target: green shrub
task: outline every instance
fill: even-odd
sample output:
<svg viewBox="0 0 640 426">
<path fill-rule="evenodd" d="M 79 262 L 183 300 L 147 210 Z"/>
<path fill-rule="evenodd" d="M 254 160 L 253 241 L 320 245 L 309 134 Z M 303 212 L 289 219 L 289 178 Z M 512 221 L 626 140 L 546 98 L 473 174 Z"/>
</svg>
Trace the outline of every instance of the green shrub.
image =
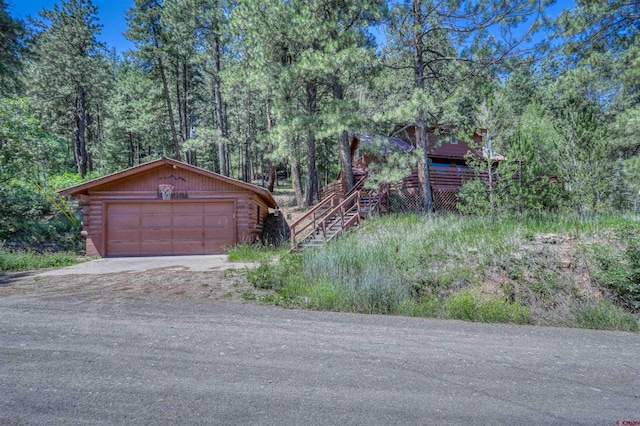
<svg viewBox="0 0 640 426">
<path fill-rule="evenodd" d="M 55 267 L 69 266 L 84 261 L 74 253 L 65 252 L 59 253 L 40 254 L 33 252 L 10 252 L 0 248 L 0 271 L 19 271 Z"/>
<path fill-rule="evenodd" d="M 450 318 L 468 321 L 475 321 L 477 313 L 477 302 L 475 297 L 470 291 L 461 291 L 449 297 L 446 301 L 446 306 L 448 310 L 448 314 Z"/>
<path fill-rule="evenodd" d="M 504 323 L 509 322 L 519 324 L 526 324 L 530 313 L 530 309 L 517 303 L 508 303 L 499 299 L 491 299 L 480 304 L 477 309 L 477 321 L 493 323 Z"/>
<path fill-rule="evenodd" d="M 526 324 L 530 313 L 530 309 L 517 303 L 509 303 L 499 299 L 491 299 L 486 301 L 478 302 L 476 295 L 469 291 L 461 291 L 449 297 L 446 301 L 446 305 L 448 312 L 448 316 L 453 319 L 458 319 L 468 321 L 476 321 L 494 323 L 505 323 L 509 322 L 519 324 Z"/>
<path fill-rule="evenodd" d="M 574 310 L 575 322 L 571 325 L 582 328 L 628 331 L 639 331 L 640 327 L 636 316 L 614 305 L 610 302 L 602 299 L 596 306 L 583 305 L 578 307 Z"/>
<path fill-rule="evenodd" d="M 611 247 L 603 244 L 593 245 L 591 255 L 600 269 L 594 276 L 599 281 L 613 290 L 617 301 L 620 305 L 634 312 L 640 312 L 640 227 L 625 226 L 616 236 L 627 246 L 622 253 L 615 253 Z"/>
<path fill-rule="evenodd" d="M 419 301 L 408 299 L 399 304 L 397 311 L 398 314 L 407 316 L 418 317 L 440 317 L 443 311 L 443 302 L 435 297 L 429 297 Z"/>
<path fill-rule="evenodd" d="M 460 201 L 457 205 L 457 207 L 461 213 L 474 214 L 485 216 L 491 213 L 491 206 L 487 186 L 481 179 L 475 179 L 462 184 L 458 193 L 458 197 Z"/>
<path fill-rule="evenodd" d="M 283 257 L 276 263 L 262 261 L 258 267 L 248 271 L 247 277 L 250 283 L 258 288 L 267 289 L 272 289 L 277 291 L 282 289 L 294 278 L 301 274 L 301 254 L 291 254 Z"/>
</svg>

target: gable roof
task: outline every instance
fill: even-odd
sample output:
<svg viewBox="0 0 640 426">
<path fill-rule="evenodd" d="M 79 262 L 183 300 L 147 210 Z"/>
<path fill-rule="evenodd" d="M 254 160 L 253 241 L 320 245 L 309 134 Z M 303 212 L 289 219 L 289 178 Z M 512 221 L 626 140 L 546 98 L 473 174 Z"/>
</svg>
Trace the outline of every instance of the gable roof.
<svg viewBox="0 0 640 426">
<path fill-rule="evenodd" d="M 377 136 L 358 134 L 354 134 L 354 139 L 358 140 L 363 144 L 369 147 L 377 150 L 382 154 L 386 155 L 395 152 L 411 153 L 414 149 L 411 145 L 402 139 L 394 137 Z"/>
<path fill-rule="evenodd" d="M 153 169 L 167 165 L 209 177 L 209 178 L 219 180 L 238 187 L 249 190 L 255 193 L 266 203 L 268 207 L 276 208 L 277 204 L 272 195 L 267 189 L 235 179 L 172 159 L 162 157 L 162 158 L 95 179 L 81 184 L 58 191 L 59 195 L 65 195 L 76 196 L 81 194 L 85 194 L 90 190 L 94 188 L 138 175 Z"/>
</svg>

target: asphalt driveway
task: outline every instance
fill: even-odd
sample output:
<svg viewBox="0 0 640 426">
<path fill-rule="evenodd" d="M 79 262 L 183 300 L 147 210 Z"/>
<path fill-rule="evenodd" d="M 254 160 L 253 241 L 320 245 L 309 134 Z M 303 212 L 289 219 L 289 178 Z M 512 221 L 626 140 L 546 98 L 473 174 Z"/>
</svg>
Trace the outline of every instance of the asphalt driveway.
<svg viewBox="0 0 640 426">
<path fill-rule="evenodd" d="M 291 310 L 269 307 L 183 300 L 160 303 L 137 302 L 106 303 L 83 300 L 52 300 L 36 295 L 0 297 L 0 424 L 210 424 L 217 425 L 384 424 L 495 424 L 612 425 L 640 420 L 640 335 L 628 333 L 507 325 L 493 325 L 411 318 Z"/>
</svg>

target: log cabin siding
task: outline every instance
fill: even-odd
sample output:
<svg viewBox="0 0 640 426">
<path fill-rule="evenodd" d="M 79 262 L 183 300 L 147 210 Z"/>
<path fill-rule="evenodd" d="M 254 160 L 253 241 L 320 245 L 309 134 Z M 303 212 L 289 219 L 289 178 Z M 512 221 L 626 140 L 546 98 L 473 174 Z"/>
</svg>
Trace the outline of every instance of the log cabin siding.
<svg viewBox="0 0 640 426">
<path fill-rule="evenodd" d="M 132 173 L 136 168 L 128 169 L 122 172 L 92 182 L 61 191 L 61 195 L 73 195 L 79 198 L 83 216 L 82 233 L 86 238 L 86 251 L 88 256 L 108 256 L 107 237 L 109 205 L 140 205 L 140 211 L 154 211 L 153 204 L 172 203 L 172 211 L 189 202 L 194 207 L 199 203 L 228 205 L 229 201 L 233 203 L 233 222 L 235 226 L 233 243 L 254 243 L 260 238 L 264 222 L 270 208 L 278 207 L 268 191 L 245 183 L 194 168 L 174 160 L 164 159 L 155 161 L 156 167 L 144 165 L 141 173 Z M 171 183 L 177 197 L 170 200 L 162 200 L 157 189 L 159 183 Z M 207 215 L 205 207 L 202 214 Z M 124 177 L 118 180 L 120 174 Z M 225 217 L 231 217 L 227 212 Z M 146 205 L 151 207 L 141 208 Z"/>
</svg>

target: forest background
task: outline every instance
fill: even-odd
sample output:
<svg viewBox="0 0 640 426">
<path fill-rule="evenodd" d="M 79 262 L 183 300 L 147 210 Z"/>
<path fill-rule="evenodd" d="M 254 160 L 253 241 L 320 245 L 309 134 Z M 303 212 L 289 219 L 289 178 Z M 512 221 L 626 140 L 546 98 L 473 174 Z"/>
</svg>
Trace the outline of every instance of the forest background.
<svg viewBox="0 0 640 426">
<path fill-rule="evenodd" d="M 442 128 L 487 129 L 492 150 L 506 156 L 496 172 L 504 178 L 488 194 L 484 185 L 470 184 L 460 192 L 466 211 L 485 214 L 551 210 L 578 213 L 635 209 L 640 188 L 640 2 L 616 0 L 579 1 L 564 9 L 544 0 L 401 1 L 363 0 L 136 0 L 126 14 L 127 38 L 135 47 L 120 54 L 99 40 L 102 28 L 97 7 L 88 0 L 64 0 L 26 20 L 12 18 L 10 3 L 0 0 L 0 242 L 35 246 L 71 226 L 50 202 L 54 190 L 165 156 L 273 189 L 278 176 L 291 179 L 297 206 L 312 205 L 321 186 L 336 179 L 341 169 L 352 180 L 348 144 L 352 133 L 386 135 L 398 123 L 418 126 L 421 146 L 426 130 Z M 77 248 L 77 237 L 58 238 L 55 248 Z M 424 148 L 413 166 L 429 164 Z M 545 176 L 556 176 L 562 185 L 551 186 Z M 430 211 L 430 194 L 425 192 L 425 209 Z M 491 165 L 477 163 L 478 171 Z"/>
</svg>

